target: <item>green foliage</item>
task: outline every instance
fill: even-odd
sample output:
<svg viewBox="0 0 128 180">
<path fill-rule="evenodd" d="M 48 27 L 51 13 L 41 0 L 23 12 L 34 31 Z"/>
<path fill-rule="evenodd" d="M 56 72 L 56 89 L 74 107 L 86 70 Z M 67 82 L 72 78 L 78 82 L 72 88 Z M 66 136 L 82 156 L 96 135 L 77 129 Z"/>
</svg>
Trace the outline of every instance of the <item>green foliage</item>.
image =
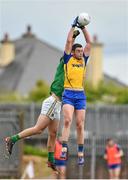
<svg viewBox="0 0 128 180">
<path fill-rule="evenodd" d="M 85 86 L 85 90 L 87 98 L 87 102 L 92 103 L 96 103 L 98 102 L 108 104 L 128 104 L 128 87 L 121 87 L 113 83 L 107 83 L 101 82 L 97 88 L 95 90 L 88 82 Z M 49 88 L 47 84 L 44 81 L 40 80 L 38 80 L 34 88 L 32 89 L 28 95 L 29 96 L 24 97 L 15 92 L 1 94 L 3 93 L 1 91 L 0 95 L 0 102 L 16 102 L 20 103 L 31 102 L 41 102 L 46 98 L 49 96 Z"/>
<path fill-rule="evenodd" d="M 119 104 L 128 104 L 128 88 L 126 88 L 121 92 L 120 92 L 116 100 L 116 103 Z"/>
<path fill-rule="evenodd" d="M 86 84 L 85 87 L 85 92 L 87 97 L 87 101 L 90 102 L 95 102 L 100 98 L 99 91 L 93 88 L 92 87 L 90 84 Z"/>
<path fill-rule="evenodd" d="M 0 92 L 0 102 L 19 102 L 17 103 L 26 102 L 41 102 L 46 98 L 49 96 L 49 87 L 44 81 L 40 80 L 38 80 L 34 88 L 29 92 L 27 96 L 23 97 L 25 96 L 22 96 L 19 94 L 15 92 L 9 92 L 3 93 L 5 92 Z"/>
<path fill-rule="evenodd" d="M 105 94 L 118 95 L 118 93 L 123 92 L 121 91 L 125 88 L 124 87 L 120 87 L 116 85 L 115 84 L 110 82 L 110 83 L 105 84 L 105 83 L 102 82 L 100 83 L 98 88 L 101 89 L 101 91 L 100 89 L 101 94 Z"/>
<path fill-rule="evenodd" d="M 25 145 L 24 148 L 24 154 L 29 155 L 34 155 L 43 157 L 47 157 L 48 155 L 47 150 L 45 149 L 42 150 L 42 149 L 34 147 L 30 145 Z"/>
<path fill-rule="evenodd" d="M 107 83 L 101 82 L 97 88 L 98 89 L 91 88 L 93 87 L 89 84 L 86 84 L 85 86 L 85 90 L 87 98 L 87 101 L 93 103 L 99 102 L 113 104 L 128 104 L 128 88 L 124 87 L 121 87 L 113 83 Z"/>
<path fill-rule="evenodd" d="M 44 81 L 40 80 L 38 80 L 35 87 L 31 90 L 28 96 L 28 98 L 30 101 L 39 102 L 43 101 L 44 99 L 48 97 L 49 93 L 49 87 Z"/>
<path fill-rule="evenodd" d="M 49 96 L 49 87 L 44 81 L 40 80 L 38 80 L 35 87 L 32 89 L 26 97 L 22 96 L 19 94 L 15 92 L 9 92 L 3 93 L 5 92 L 0 92 L 0 102 L 20 102 L 18 103 L 23 102 L 31 102 L 29 101 L 37 102 L 41 102 L 46 98 Z"/>
<path fill-rule="evenodd" d="M 21 102 L 22 101 L 22 97 L 17 93 L 15 92 L 5 93 L 1 92 L 0 95 L 0 102 Z"/>
</svg>

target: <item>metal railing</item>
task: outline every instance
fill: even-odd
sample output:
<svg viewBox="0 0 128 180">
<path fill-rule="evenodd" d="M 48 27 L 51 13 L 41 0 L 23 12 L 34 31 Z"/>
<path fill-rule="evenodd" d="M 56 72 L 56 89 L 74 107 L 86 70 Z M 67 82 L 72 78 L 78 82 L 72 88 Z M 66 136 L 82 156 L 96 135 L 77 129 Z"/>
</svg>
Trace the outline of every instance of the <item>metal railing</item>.
<svg viewBox="0 0 128 180">
<path fill-rule="evenodd" d="M 22 114 L 20 114 L 15 111 L 7 111 L 0 112 L 0 177 L 2 178 L 7 177 L 11 177 L 15 178 L 20 177 L 21 172 L 22 152 L 23 154 L 22 147 L 22 142 L 16 144 L 16 145 L 13 152 L 14 156 L 9 156 L 6 150 L 5 142 L 4 141 L 5 137 L 10 136 L 8 135 L 13 134 L 20 131 L 23 127 L 23 119 Z"/>
<path fill-rule="evenodd" d="M 123 150 L 126 157 L 128 157 L 128 137 L 127 139 L 128 131 L 128 106 L 88 106 L 87 111 L 85 123 L 85 152 L 88 166 L 83 170 L 79 169 L 79 172 L 77 172 L 78 168 L 75 170 L 79 176 L 85 178 L 93 178 L 91 179 L 100 178 L 104 178 L 105 172 L 105 160 L 104 162 L 103 157 L 105 146 L 105 140 L 110 137 L 115 138 L 121 146 Z M 39 114 L 40 114 L 41 105 L 33 104 L 0 104 L 0 125 L 1 143 L 4 136 L 15 134 L 19 132 L 20 130 L 18 122 L 17 114 L 22 112 L 24 115 L 24 125 L 23 129 L 33 126 L 36 122 Z M 76 131 L 73 129 L 76 129 L 75 124 L 75 120 L 73 120 L 69 142 L 70 156 L 75 157 L 77 152 L 76 135 Z M 126 179 L 128 176 L 126 158 L 125 158 L 123 162 L 124 166 L 122 177 Z M 45 130 L 43 135 L 33 136 L 30 140 L 38 139 L 42 140 L 47 138 L 47 130 Z M 7 163 L 2 160 L 0 163 L 4 163 L 5 167 L 11 169 L 13 159 Z M 61 131 L 63 124 L 63 117 L 61 116 L 60 127 Z M 98 174 L 98 171 L 102 172 L 100 177 Z M 17 145 L 17 149 L 15 153 L 19 153 Z M 17 167 L 17 164 L 14 163 L 14 166 Z M 17 159 L 15 162 L 19 162 Z M 0 166 L 0 169 L 4 167 Z M 2 173 L 1 169 L 0 173 Z M 85 174 L 85 172 L 89 172 Z"/>
</svg>

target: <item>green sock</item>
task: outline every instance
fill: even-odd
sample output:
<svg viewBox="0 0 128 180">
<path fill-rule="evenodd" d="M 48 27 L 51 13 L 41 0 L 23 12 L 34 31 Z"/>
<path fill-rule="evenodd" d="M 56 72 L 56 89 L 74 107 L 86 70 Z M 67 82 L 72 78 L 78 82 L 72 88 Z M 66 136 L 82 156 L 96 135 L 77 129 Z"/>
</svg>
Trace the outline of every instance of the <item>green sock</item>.
<svg viewBox="0 0 128 180">
<path fill-rule="evenodd" d="M 54 154 L 54 152 L 48 152 L 48 161 L 52 163 L 55 163 Z"/>
<path fill-rule="evenodd" d="M 18 134 L 17 134 L 15 135 L 14 135 L 10 137 L 13 143 L 14 141 L 14 143 L 17 142 L 20 138 Z"/>
</svg>

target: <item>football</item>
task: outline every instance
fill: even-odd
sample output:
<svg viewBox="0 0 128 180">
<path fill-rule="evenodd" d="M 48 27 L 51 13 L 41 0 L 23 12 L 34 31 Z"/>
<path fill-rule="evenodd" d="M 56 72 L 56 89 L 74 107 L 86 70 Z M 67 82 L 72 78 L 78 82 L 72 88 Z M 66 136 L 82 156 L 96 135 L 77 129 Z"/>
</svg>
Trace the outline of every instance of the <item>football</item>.
<svg viewBox="0 0 128 180">
<path fill-rule="evenodd" d="M 78 16 L 78 22 L 81 26 L 85 26 L 89 24 L 91 20 L 91 19 L 88 13 L 80 13 Z"/>
</svg>

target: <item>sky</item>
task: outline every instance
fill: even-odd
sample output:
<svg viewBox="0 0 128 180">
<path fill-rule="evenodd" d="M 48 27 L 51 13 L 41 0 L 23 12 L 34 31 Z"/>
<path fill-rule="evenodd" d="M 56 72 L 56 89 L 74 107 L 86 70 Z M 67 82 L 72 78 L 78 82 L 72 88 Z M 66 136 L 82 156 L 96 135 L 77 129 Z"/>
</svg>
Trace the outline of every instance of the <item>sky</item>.
<svg viewBox="0 0 128 180">
<path fill-rule="evenodd" d="M 27 25 L 30 24 L 32 27 L 33 31 L 36 35 L 39 38 L 62 50 L 64 49 L 64 47 L 68 31 L 74 19 L 79 13 L 83 12 L 87 12 L 91 17 L 91 23 L 86 27 L 92 36 L 95 34 L 98 36 L 98 40 L 104 44 L 104 61 L 103 66 L 104 72 L 112 76 L 117 78 L 128 85 L 128 10 L 128 0 L 0 0 L 0 39 L 2 39 L 4 34 L 8 32 L 11 39 L 16 39 L 20 37 L 24 32 Z M 78 42 L 84 44 L 84 40 L 83 36 L 78 37 Z"/>
</svg>

